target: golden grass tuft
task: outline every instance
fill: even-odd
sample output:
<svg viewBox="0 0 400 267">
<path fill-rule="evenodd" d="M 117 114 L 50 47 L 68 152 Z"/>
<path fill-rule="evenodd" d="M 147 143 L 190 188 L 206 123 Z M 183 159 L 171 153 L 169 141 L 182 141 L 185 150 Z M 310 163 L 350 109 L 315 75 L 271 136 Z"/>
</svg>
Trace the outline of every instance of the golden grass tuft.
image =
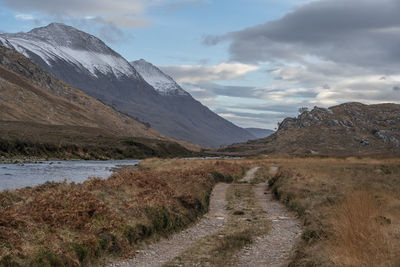
<svg viewBox="0 0 400 267">
<path fill-rule="evenodd" d="M 391 223 L 389 219 L 384 216 L 372 192 L 364 191 L 354 191 L 341 203 L 334 208 L 331 218 L 333 237 L 328 247 L 332 253 L 331 256 L 335 265 L 342 266 L 395 266 L 395 261 L 394 244 L 388 235 L 387 225 Z"/>
<path fill-rule="evenodd" d="M 400 164 L 400 159 L 341 158 L 270 158 L 261 163 L 265 166 L 281 166 L 280 171 L 268 181 L 272 193 L 290 209 L 296 212 L 303 221 L 303 232 L 302 239 L 297 248 L 297 252 L 290 266 L 400 266 Z"/>
</svg>

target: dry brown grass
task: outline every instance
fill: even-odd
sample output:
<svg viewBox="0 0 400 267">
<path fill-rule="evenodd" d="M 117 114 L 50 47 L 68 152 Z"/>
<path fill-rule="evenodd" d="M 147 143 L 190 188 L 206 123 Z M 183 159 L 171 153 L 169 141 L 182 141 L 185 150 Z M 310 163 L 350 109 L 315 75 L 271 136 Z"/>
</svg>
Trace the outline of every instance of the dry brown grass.
<svg viewBox="0 0 400 267">
<path fill-rule="evenodd" d="M 304 222 L 304 231 L 297 255 L 292 262 L 292 266 L 400 266 L 400 238 L 399 234 L 400 226 L 400 159 L 389 159 L 385 160 L 352 158 L 342 159 L 327 158 L 323 159 L 311 158 L 313 159 L 287 159 L 270 159 L 263 161 L 265 165 L 281 166 L 280 171 L 270 181 L 271 189 L 275 196 L 283 202 L 291 209 L 297 212 Z"/>
<path fill-rule="evenodd" d="M 94 265 L 105 258 L 130 256 L 134 251 L 134 247 L 139 243 L 161 235 L 167 235 L 192 223 L 202 214 L 207 211 L 209 196 L 213 185 L 221 179 L 231 180 L 242 175 L 245 169 L 240 166 L 226 161 L 198 162 L 192 161 L 193 166 L 182 168 L 167 168 L 163 170 L 143 166 L 144 170 L 136 169 L 123 170 L 106 180 L 92 179 L 80 184 L 47 183 L 39 186 L 0 193 L 0 266 L 63 266 Z M 153 159 L 152 164 L 157 165 Z"/>
<path fill-rule="evenodd" d="M 394 243 L 391 239 L 387 230 L 388 226 L 392 221 L 385 217 L 372 193 L 367 191 L 354 191 L 341 203 L 336 205 L 330 218 L 332 226 L 333 239 L 329 241 L 329 247 L 333 253 L 332 259 L 335 264 L 341 266 L 395 266 L 395 252 Z"/>
<path fill-rule="evenodd" d="M 304 223 L 304 232 L 296 254 L 292 261 L 291 266 L 400 266 L 400 159 L 334 158 L 261 158 L 234 160 L 169 160 L 150 159 L 143 162 L 138 168 L 126 169 L 112 176 L 108 180 L 92 179 L 81 185 L 73 185 L 49 183 L 32 188 L 0 193 L 0 250 L 1 264 L 10 266 L 14 264 L 39 266 L 46 265 L 93 265 L 103 258 L 128 256 L 133 250 L 135 245 L 158 236 L 169 234 L 190 224 L 207 210 L 209 195 L 214 183 L 221 180 L 228 181 L 237 180 L 250 166 L 261 166 L 257 179 L 265 179 L 269 166 L 280 166 L 279 172 L 269 180 L 271 189 L 276 197 L 297 213 Z M 227 233 L 227 243 L 221 243 L 222 249 L 231 242 Z"/>
</svg>

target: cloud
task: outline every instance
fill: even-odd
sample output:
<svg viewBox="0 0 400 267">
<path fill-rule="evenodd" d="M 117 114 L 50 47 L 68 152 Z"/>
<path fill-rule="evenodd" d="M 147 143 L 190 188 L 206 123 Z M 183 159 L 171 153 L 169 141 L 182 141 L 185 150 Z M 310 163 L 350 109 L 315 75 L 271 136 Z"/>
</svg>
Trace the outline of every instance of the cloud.
<svg viewBox="0 0 400 267">
<path fill-rule="evenodd" d="M 203 42 L 213 45 L 225 40 L 231 40 L 230 51 L 231 59 L 247 63 L 270 61 L 301 62 L 310 60 L 306 57 L 312 56 L 318 59 L 376 69 L 391 70 L 400 66 L 400 53 L 398 49 L 400 42 L 400 2 L 396 0 L 384 0 L 380 1 L 370 0 L 325 0 L 308 3 L 304 5 L 280 19 L 220 36 L 208 36 Z"/>
<path fill-rule="evenodd" d="M 95 32 L 98 37 L 108 43 L 115 43 L 124 41 L 128 41 L 133 38 L 132 34 L 126 31 L 124 31 L 113 23 L 104 19 L 105 18 L 92 16 L 88 16 L 78 20 L 69 20 L 65 23 L 71 24 L 79 28 L 83 28 L 88 29 Z"/>
<path fill-rule="evenodd" d="M 242 86 L 222 85 L 212 82 L 201 82 L 196 84 L 188 83 L 181 84 L 192 93 L 196 94 L 197 93 L 201 94 L 208 97 L 213 96 L 222 96 L 239 97 L 252 98 L 256 98 L 256 87 L 248 86 Z"/>
<path fill-rule="evenodd" d="M 145 12 L 149 4 L 149 1 L 141 0 L 116 0 L 112 1 L 104 0 L 71 0 L 67 1 L 61 0 L 37 0 L 33 1 L 27 0 L 0 0 L 1 3 L 12 9 L 22 12 L 33 12 L 51 17 L 81 19 L 89 17 L 101 17 L 106 22 L 112 23 L 118 27 L 127 28 L 138 28 L 143 26 L 144 24 L 142 16 Z"/>
<path fill-rule="evenodd" d="M 33 15 L 27 14 L 19 14 L 15 15 L 15 18 L 21 20 L 35 20 L 35 17 Z"/>
<path fill-rule="evenodd" d="M 351 101 L 360 102 L 368 104 L 387 102 L 400 102 L 400 97 L 399 90 L 396 89 L 400 83 L 400 76 L 395 76 L 382 80 L 380 75 L 371 75 L 367 76 L 356 76 L 338 81 L 331 87 L 327 89 L 320 88 L 314 100 L 310 102 L 324 106 L 334 105 L 345 102 Z"/>
<path fill-rule="evenodd" d="M 243 127 L 257 127 L 267 129 L 273 129 L 277 126 L 277 122 L 288 116 L 281 113 L 261 111 L 259 112 L 247 112 L 240 109 L 224 108 L 219 108 L 214 110 L 217 114 L 224 118 L 233 122 L 234 123 L 239 125 Z M 298 113 L 294 113 L 293 116 L 297 114 Z"/>
<path fill-rule="evenodd" d="M 396 0 L 322 0 L 308 3 L 303 5 L 279 19 L 237 31 L 215 36 L 208 36 L 203 39 L 204 44 L 212 46 L 224 42 L 230 42 L 229 47 L 230 60 L 245 64 L 270 66 L 266 75 L 271 78 L 270 84 L 252 90 L 252 95 L 266 101 L 265 105 L 248 107 L 249 110 L 281 110 L 287 115 L 292 114 L 300 106 L 330 106 L 350 101 L 369 103 L 395 102 L 400 103 L 400 34 L 400 2 Z M 225 114 L 238 114 L 234 112 L 221 112 Z"/>
<path fill-rule="evenodd" d="M 196 3 L 206 1 L 204 0 L 115 0 L 111 1 L 107 0 L 71 0 L 67 1 L 63 0 L 0 0 L 0 3 L 14 10 L 21 12 L 34 12 L 43 15 L 60 19 L 64 18 L 73 19 L 81 19 L 94 17 L 99 18 L 105 23 L 110 23 L 118 27 L 126 29 L 134 29 L 148 26 L 150 23 L 146 17 L 149 8 L 155 6 L 164 6 L 172 4 L 176 6 Z"/>
<path fill-rule="evenodd" d="M 173 77 L 179 82 L 184 83 L 194 83 L 214 81 L 221 80 L 231 80 L 243 77 L 249 72 L 258 70 L 259 67 L 252 65 L 237 63 L 222 63 L 218 65 L 207 66 L 197 65 L 167 66 L 161 66 L 160 68 L 167 73 Z"/>
</svg>

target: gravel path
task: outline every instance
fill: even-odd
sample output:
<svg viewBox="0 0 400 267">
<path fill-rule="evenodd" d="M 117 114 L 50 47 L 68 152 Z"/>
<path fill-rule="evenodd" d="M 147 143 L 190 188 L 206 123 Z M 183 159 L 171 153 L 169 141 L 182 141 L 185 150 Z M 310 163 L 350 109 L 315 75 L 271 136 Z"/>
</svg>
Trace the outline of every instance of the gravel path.
<svg viewBox="0 0 400 267">
<path fill-rule="evenodd" d="M 253 167 L 253 168 L 247 171 L 244 177 L 240 180 L 238 181 L 241 182 L 250 182 L 253 178 L 255 174 L 259 168 L 260 167 Z"/>
<path fill-rule="evenodd" d="M 272 224 L 272 228 L 268 235 L 262 237 L 258 237 L 256 241 L 250 246 L 245 248 L 236 255 L 238 264 L 240 266 L 287 266 L 289 258 L 292 252 L 297 239 L 300 237 L 302 231 L 300 222 L 293 213 L 288 212 L 285 206 L 279 202 L 274 200 L 272 196 L 269 192 L 266 193 L 267 184 L 258 184 L 255 188 L 255 196 L 260 205 L 268 214 Z M 270 170 L 270 174 L 274 173 L 279 169 L 273 166 Z"/>
<path fill-rule="evenodd" d="M 228 184 L 220 183 L 214 187 L 210 200 L 209 212 L 198 223 L 191 227 L 178 233 L 173 235 L 168 239 L 164 239 L 157 243 L 151 245 L 137 252 L 135 258 L 123 262 L 111 263 L 110 266 L 161 266 L 170 261 L 184 251 L 188 247 L 201 238 L 215 233 L 223 227 L 226 221 L 227 213 L 225 207 L 227 203 L 226 198 L 226 191 L 229 186 Z"/>
</svg>

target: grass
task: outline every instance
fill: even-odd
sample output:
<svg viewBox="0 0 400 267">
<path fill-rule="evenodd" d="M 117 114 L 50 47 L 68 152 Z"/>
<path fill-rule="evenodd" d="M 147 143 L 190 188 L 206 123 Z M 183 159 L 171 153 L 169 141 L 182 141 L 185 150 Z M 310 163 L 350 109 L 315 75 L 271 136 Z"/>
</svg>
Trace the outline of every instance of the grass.
<svg viewBox="0 0 400 267">
<path fill-rule="evenodd" d="M 374 198 L 372 192 L 364 191 L 354 191 L 347 198 L 334 208 L 333 215 L 330 219 L 332 227 L 333 240 L 329 242 L 329 246 L 334 253 L 332 261 L 338 265 L 347 266 L 353 265 L 358 266 L 395 266 L 400 262 L 396 262 L 398 258 L 396 259 L 394 243 L 391 239 L 387 230 L 391 223 L 391 219 L 384 217 L 377 202 Z"/>
<path fill-rule="evenodd" d="M 342 159 L 328 158 L 322 159 L 288 158 L 284 159 L 267 160 L 269 165 L 281 166 L 281 170 L 269 180 L 270 187 L 275 197 L 281 201 L 290 209 L 296 212 L 304 223 L 304 230 L 301 242 L 298 246 L 296 257 L 292 261 L 292 266 L 400 266 L 400 240 L 399 236 L 400 222 L 400 161 L 396 159 L 381 160 L 364 158 L 352 158 Z"/>
<path fill-rule="evenodd" d="M 168 235 L 191 224 L 208 209 L 209 195 L 214 184 L 220 179 L 226 179 L 230 177 L 241 177 L 245 168 L 229 161 L 209 161 L 193 162 L 193 167 L 175 168 L 179 164 L 186 164 L 184 160 L 179 160 L 174 163 L 174 168 L 150 168 L 145 160 L 139 168 L 122 170 L 106 179 L 91 179 L 81 184 L 47 183 L 31 188 L 0 192 L 0 266 L 90 266 L 97 265 L 106 259 L 132 256 L 136 247 L 142 243 Z M 156 159 L 148 161 L 154 163 Z M 212 173 L 219 173 L 217 177 Z"/>
</svg>

